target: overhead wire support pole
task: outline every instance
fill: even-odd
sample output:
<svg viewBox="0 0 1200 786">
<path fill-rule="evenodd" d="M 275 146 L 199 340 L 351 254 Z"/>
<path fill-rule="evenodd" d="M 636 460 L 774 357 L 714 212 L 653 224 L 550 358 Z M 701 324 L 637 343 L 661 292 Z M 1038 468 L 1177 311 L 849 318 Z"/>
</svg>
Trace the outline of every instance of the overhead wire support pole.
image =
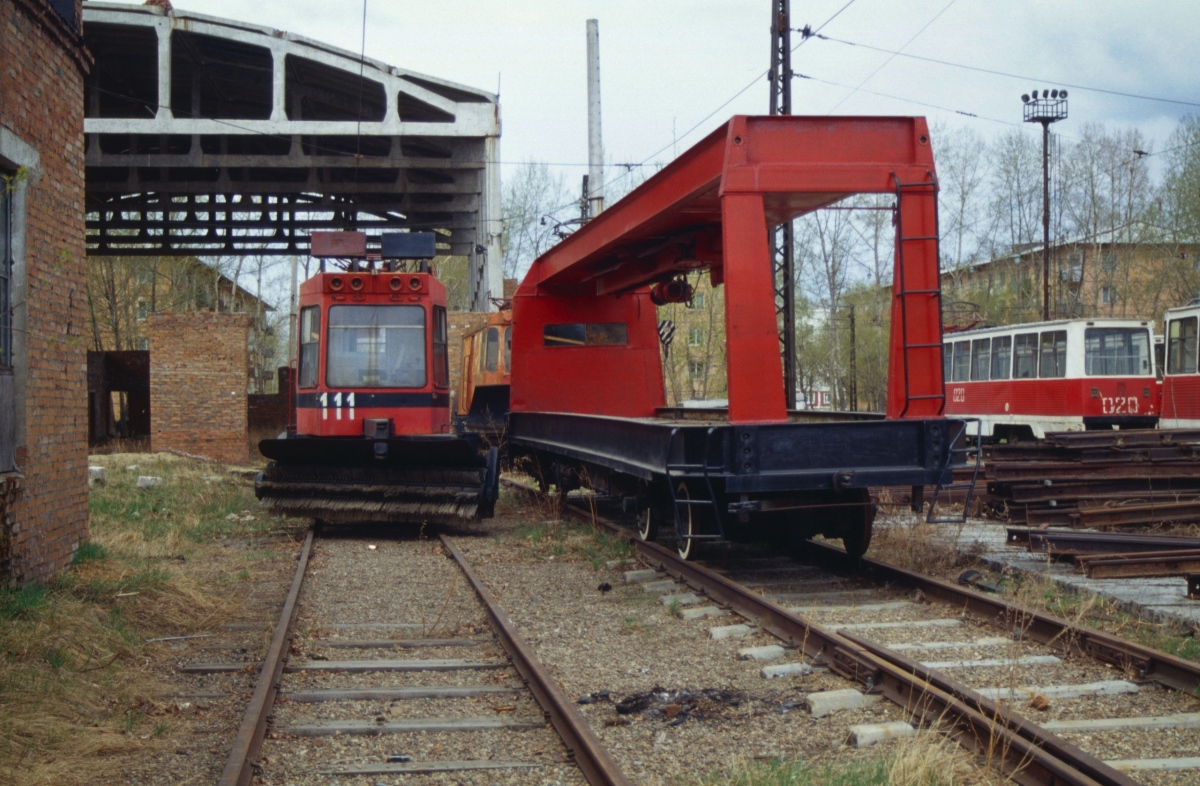
<svg viewBox="0 0 1200 786">
<path fill-rule="evenodd" d="M 796 409 L 797 373 L 795 327 L 795 278 L 792 222 L 790 220 L 769 230 L 775 287 L 777 319 L 782 347 L 785 395 L 787 409 Z M 791 87 L 790 0 L 772 0 L 772 32 L 770 81 L 770 115 L 788 115 L 792 114 Z"/>
</svg>

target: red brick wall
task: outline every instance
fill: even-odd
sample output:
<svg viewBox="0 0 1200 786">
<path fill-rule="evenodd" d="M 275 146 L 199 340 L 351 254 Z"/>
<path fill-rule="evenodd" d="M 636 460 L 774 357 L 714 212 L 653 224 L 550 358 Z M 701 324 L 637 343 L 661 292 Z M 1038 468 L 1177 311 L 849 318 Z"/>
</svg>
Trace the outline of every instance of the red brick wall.
<svg viewBox="0 0 1200 786">
<path fill-rule="evenodd" d="M 14 311 L 26 320 L 24 334 L 17 338 L 16 373 L 25 391 L 18 400 L 16 462 L 24 479 L 6 481 L 0 501 L 0 579 L 22 584 L 42 580 L 69 565 L 76 548 L 87 535 L 87 462 L 86 313 L 84 227 L 84 197 L 83 72 L 77 40 L 44 0 L 0 0 L 0 126 L 37 150 L 40 160 L 25 185 L 25 292 L 14 292 Z"/>
<path fill-rule="evenodd" d="M 247 440 L 247 393 L 249 374 L 248 342 L 251 318 L 244 314 L 188 313 L 159 313 L 149 314 L 151 407 L 152 415 L 151 448 L 154 452 L 175 450 L 230 463 L 246 463 L 248 459 Z"/>
</svg>

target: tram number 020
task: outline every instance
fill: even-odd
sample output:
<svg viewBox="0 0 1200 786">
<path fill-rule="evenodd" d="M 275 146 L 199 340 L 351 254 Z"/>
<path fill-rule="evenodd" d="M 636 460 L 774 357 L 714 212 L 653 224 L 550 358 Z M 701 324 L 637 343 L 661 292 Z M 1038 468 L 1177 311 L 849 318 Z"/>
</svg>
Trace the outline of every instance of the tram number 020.
<svg viewBox="0 0 1200 786">
<path fill-rule="evenodd" d="M 349 409 L 348 416 L 350 419 L 354 419 L 355 397 L 353 392 L 346 394 L 344 398 L 342 392 L 337 392 L 331 398 L 329 393 L 322 393 L 317 397 L 322 411 L 322 419 L 328 419 L 331 399 L 337 420 L 341 420 L 343 404 Z"/>
<path fill-rule="evenodd" d="M 965 402 L 965 388 L 957 387 L 951 389 L 952 401 L 956 403 L 961 403 Z"/>
<path fill-rule="evenodd" d="M 1125 396 L 1107 397 L 1101 396 L 1102 413 L 1107 415 L 1112 414 L 1137 414 L 1139 410 L 1139 402 L 1137 396 Z"/>
</svg>

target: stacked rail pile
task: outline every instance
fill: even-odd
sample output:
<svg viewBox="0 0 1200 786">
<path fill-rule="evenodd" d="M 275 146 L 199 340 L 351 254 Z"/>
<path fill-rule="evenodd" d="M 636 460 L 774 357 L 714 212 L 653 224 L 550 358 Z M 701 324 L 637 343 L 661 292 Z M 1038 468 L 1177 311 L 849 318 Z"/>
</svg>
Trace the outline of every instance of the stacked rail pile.
<svg viewBox="0 0 1200 786">
<path fill-rule="evenodd" d="M 1142 533 L 1074 532 L 1020 528 L 1008 528 L 1009 544 L 1026 544 L 1030 550 L 1047 554 L 1054 560 L 1070 560 L 1089 578 L 1099 579 L 1185 576 L 1188 580 L 1188 598 L 1200 599 L 1200 538 L 1156 535 Z"/>
<path fill-rule="evenodd" d="M 1135 431 L 1056 432 L 1037 442 L 993 446 L 985 450 L 985 468 L 989 500 L 993 509 L 1006 510 L 1010 523 L 1038 527 L 1059 526 L 1100 529 L 1200 522 L 1200 430 L 1139 430 Z"/>
</svg>

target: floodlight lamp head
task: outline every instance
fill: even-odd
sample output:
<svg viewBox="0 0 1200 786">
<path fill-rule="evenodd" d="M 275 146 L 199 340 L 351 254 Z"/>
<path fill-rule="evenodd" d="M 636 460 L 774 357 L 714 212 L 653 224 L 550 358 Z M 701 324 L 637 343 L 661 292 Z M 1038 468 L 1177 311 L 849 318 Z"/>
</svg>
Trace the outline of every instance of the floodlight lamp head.
<svg viewBox="0 0 1200 786">
<path fill-rule="evenodd" d="M 1038 90 L 1035 89 L 1031 91 L 1031 95 L 1033 100 L 1037 100 L 1038 96 Z"/>
<path fill-rule="evenodd" d="M 1058 98 L 1059 96 L 1059 90 L 1055 89 L 1051 91 L 1051 97 L 1054 98 Z"/>
<path fill-rule="evenodd" d="M 1059 92 L 1059 97 L 1063 99 L 1066 99 L 1068 95 L 1067 91 L 1064 89 L 1060 91 Z"/>
</svg>

